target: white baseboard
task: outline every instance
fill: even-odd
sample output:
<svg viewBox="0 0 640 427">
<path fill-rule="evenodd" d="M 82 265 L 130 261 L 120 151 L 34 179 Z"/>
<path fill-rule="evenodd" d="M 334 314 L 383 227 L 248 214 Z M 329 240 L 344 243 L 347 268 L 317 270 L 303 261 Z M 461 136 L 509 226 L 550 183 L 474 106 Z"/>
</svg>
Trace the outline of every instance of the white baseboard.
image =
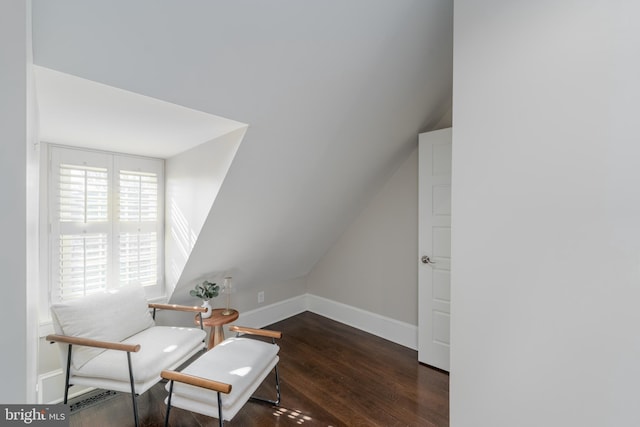
<svg viewBox="0 0 640 427">
<path fill-rule="evenodd" d="M 238 323 L 248 327 L 261 328 L 288 318 L 307 310 L 307 302 L 306 304 L 307 295 L 305 294 L 249 311 L 240 313 Z"/>
<path fill-rule="evenodd" d="M 312 312 L 367 332 L 417 351 L 417 339 L 418 335 L 417 326 L 406 323 L 348 305 L 310 294 L 307 294 L 307 309 Z"/>
<path fill-rule="evenodd" d="M 65 377 L 63 369 L 58 369 L 53 371 L 38 375 L 37 400 L 37 404 L 53 404 L 62 403 L 64 399 L 64 393 Z M 82 386 L 72 386 L 69 392 L 68 399 L 71 399 L 95 389 L 94 388 Z"/>
<path fill-rule="evenodd" d="M 306 294 L 240 314 L 238 323 L 246 326 L 260 328 L 288 318 L 308 310 L 312 312 L 367 332 L 412 349 L 417 350 L 417 326 L 406 323 L 348 305 L 310 294 Z"/>
</svg>

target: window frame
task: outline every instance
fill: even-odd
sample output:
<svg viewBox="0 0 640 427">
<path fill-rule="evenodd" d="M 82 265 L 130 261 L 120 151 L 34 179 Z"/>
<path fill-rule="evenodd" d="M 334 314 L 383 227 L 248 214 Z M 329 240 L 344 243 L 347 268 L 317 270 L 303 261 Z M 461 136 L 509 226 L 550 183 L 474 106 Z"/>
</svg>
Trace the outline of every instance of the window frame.
<svg viewBox="0 0 640 427">
<path fill-rule="evenodd" d="M 59 241 L 62 230 L 74 230 L 81 233 L 106 232 L 108 236 L 108 244 L 106 289 L 114 289 L 127 285 L 120 284 L 119 259 L 119 233 L 127 230 L 140 233 L 156 232 L 156 284 L 144 286 L 147 299 L 154 299 L 163 297 L 165 293 L 164 268 L 164 195 L 164 160 L 155 158 L 53 144 L 47 144 L 47 166 L 46 207 L 46 220 L 48 224 L 46 259 L 48 267 L 46 282 L 47 308 L 50 304 L 66 300 L 58 296 L 59 272 Z M 105 167 L 108 172 L 107 221 L 100 223 L 70 223 L 62 224 L 58 217 L 58 211 L 60 202 L 58 190 L 60 164 L 85 165 L 89 167 Z M 118 219 L 120 196 L 120 170 L 141 173 L 155 173 L 157 177 L 157 205 L 156 221 L 152 223 L 126 223 Z"/>
</svg>

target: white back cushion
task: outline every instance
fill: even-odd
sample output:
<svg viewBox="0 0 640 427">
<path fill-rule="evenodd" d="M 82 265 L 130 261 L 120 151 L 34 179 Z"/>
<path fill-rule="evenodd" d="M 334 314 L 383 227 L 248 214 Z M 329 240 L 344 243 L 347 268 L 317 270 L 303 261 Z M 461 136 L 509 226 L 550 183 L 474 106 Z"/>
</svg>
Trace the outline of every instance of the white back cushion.
<svg viewBox="0 0 640 427">
<path fill-rule="evenodd" d="M 115 291 L 90 295 L 83 298 L 55 304 L 51 306 L 54 323 L 58 323 L 61 333 L 70 336 L 81 337 L 104 341 L 119 342 L 143 330 L 155 325 L 148 309 L 148 305 L 142 288 L 138 286 L 131 286 Z M 92 358 L 104 351 L 103 349 L 81 346 L 74 346 L 72 353 L 72 364 L 74 369 L 79 369 Z"/>
</svg>

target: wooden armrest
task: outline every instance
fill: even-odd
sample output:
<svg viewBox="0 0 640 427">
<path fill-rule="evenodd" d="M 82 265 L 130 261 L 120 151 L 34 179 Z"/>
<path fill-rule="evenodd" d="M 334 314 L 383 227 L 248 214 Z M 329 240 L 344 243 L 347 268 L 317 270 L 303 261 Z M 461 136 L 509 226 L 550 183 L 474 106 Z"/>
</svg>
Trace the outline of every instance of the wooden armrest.
<svg viewBox="0 0 640 427">
<path fill-rule="evenodd" d="M 179 311 L 198 312 L 206 312 L 207 310 L 206 308 L 199 306 L 188 306 L 171 304 L 148 303 L 149 308 L 162 309 Z"/>
<path fill-rule="evenodd" d="M 282 333 L 283 332 L 279 331 L 260 329 L 251 328 L 233 325 L 232 325 L 227 328 L 231 331 L 236 332 L 273 338 L 278 338 L 278 339 L 282 337 Z"/>
<path fill-rule="evenodd" d="M 87 346 L 101 348 L 124 351 L 131 352 L 138 352 L 141 348 L 139 344 L 126 344 L 118 342 L 99 341 L 86 338 L 52 334 L 46 336 L 46 340 L 56 342 L 67 343 L 67 344 Z"/>
<path fill-rule="evenodd" d="M 171 380 L 180 382 L 228 394 L 231 392 L 232 386 L 229 384 L 215 381 L 196 376 L 186 374 L 179 372 L 167 370 L 163 370 L 161 373 L 161 377 L 167 380 Z"/>
</svg>

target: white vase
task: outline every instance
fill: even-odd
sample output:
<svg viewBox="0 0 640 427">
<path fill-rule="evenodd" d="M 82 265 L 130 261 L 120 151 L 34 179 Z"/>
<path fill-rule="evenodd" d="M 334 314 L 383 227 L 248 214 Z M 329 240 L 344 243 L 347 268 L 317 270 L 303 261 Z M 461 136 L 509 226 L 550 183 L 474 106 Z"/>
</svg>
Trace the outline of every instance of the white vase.
<svg viewBox="0 0 640 427">
<path fill-rule="evenodd" d="M 202 318 L 208 318 L 211 316 L 212 312 L 212 307 L 209 302 L 208 300 L 204 300 L 202 305 L 201 306 L 202 308 L 206 308 L 207 311 L 202 313 Z"/>
</svg>

